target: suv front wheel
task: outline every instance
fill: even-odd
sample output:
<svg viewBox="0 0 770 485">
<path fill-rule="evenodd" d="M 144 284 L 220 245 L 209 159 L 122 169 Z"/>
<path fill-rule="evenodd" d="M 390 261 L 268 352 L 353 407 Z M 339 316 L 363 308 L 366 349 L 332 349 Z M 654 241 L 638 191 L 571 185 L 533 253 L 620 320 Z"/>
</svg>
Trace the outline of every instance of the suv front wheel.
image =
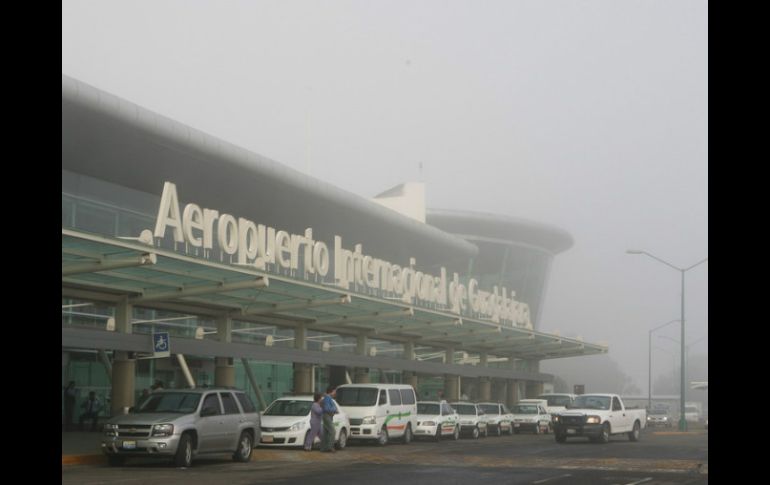
<svg viewBox="0 0 770 485">
<path fill-rule="evenodd" d="M 234 461 L 241 462 L 246 462 L 250 461 L 252 452 L 252 438 L 249 432 L 243 431 L 239 439 L 239 443 L 238 448 L 232 457 Z"/>
<path fill-rule="evenodd" d="M 190 434 L 184 434 L 180 439 L 179 444 L 174 459 L 174 465 L 178 467 L 190 467 L 192 464 L 192 439 Z"/>
</svg>

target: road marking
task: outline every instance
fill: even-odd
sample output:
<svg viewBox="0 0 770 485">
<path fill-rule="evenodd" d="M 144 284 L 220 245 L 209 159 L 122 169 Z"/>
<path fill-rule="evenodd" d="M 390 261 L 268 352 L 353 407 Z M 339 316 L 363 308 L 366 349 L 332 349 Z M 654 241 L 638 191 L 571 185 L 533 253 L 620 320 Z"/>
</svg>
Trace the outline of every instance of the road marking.
<svg viewBox="0 0 770 485">
<path fill-rule="evenodd" d="M 544 479 L 532 482 L 532 484 L 537 484 L 544 483 L 548 481 L 560 478 L 569 477 L 572 475 L 570 474 L 565 474 L 561 475 Z"/>
<path fill-rule="evenodd" d="M 633 482 L 626 484 L 624 485 L 636 485 L 653 480 L 653 477 L 646 477 L 646 478 Z"/>
</svg>

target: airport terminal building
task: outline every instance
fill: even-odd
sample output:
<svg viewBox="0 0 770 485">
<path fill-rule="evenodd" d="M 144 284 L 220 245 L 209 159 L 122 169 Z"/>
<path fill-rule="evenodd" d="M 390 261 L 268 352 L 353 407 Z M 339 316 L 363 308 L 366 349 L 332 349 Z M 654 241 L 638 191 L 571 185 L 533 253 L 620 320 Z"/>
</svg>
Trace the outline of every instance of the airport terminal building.
<svg viewBox="0 0 770 485">
<path fill-rule="evenodd" d="M 124 412 L 154 380 L 162 380 L 167 388 L 225 385 L 245 389 L 261 407 L 287 392 L 307 393 L 345 382 L 411 383 L 422 398 L 443 394 L 449 401 L 466 394 L 470 399 L 512 402 L 538 394 L 552 376 L 538 372 L 540 360 L 608 352 L 606 347 L 537 330 L 553 256 L 571 247 L 573 238 L 562 229 L 506 216 L 425 208 L 422 184 L 403 184 L 368 200 L 62 75 L 62 386 L 75 379 L 82 401 L 91 389 L 107 404 L 106 415 Z"/>
</svg>

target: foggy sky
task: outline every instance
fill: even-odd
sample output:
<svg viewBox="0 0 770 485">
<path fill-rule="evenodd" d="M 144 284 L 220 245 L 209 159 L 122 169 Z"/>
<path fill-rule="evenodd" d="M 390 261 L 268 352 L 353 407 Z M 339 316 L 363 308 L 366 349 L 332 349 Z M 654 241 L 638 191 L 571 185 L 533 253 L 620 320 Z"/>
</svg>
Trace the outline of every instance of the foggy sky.
<svg viewBox="0 0 770 485">
<path fill-rule="evenodd" d="M 703 0 L 471 1 L 165 1 L 120 2 L 68 0 L 62 4 L 62 73 L 367 198 L 404 181 L 426 181 L 428 207 L 483 211 L 526 218 L 561 227 L 575 236 L 575 247 L 555 257 L 539 329 L 610 344 L 610 357 L 647 392 L 647 330 L 680 316 L 680 273 L 646 256 L 624 254 L 628 248 L 643 249 L 681 268 L 708 257 L 707 124 L 707 2 Z M 690 355 L 707 353 L 708 262 L 686 273 L 686 343 L 693 342 Z M 673 323 L 653 335 L 654 376 L 671 370 L 679 344 L 658 335 L 679 339 L 679 326 Z M 561 365 L 579 365 L 580 358 L 544 362 L 541 369 L 551 373 Z"/>
</svg>

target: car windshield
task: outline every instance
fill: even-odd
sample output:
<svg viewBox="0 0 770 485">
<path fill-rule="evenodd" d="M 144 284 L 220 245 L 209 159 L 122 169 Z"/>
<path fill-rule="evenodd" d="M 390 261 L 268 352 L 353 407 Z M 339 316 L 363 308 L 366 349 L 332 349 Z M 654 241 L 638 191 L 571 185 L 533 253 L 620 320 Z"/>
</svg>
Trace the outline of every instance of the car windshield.
<svg viewBox="0 0 770 485">
<path fill-rule="evenodd" d="M 611 398 L 607 396 L 583 395 L 577 397 L 571 407 L 581 409 L 586 409 L 609 410 L 610 408 Z"/>
<path fill-rule="evenodd" d="M 667 415 L 668 413 L 668 411 L 664 409 L 654 409 L 650 411 L 651 416 L 652 415 Z"/>
<path fill-rule="evenodd" d="M 378 392 L 376 388 L 338 388 L 336 394 L 336 401 L 342 406 L 373 406 L 377 404 Z"/>
<path fill-rule="evenodd" d="M 697 413 L 698 411 L 697 407 L 687 406 L 685 408 L 685 412 L 692 413 Z"/>
<path fill-rule="evenodd" d="M 511 411 L 515 414 L 538 414 L 537 406 L 533 405 L 514 405 Z"/>
<path fill-rule="evenodd" d="M 467 404 L 452 404 L 452 407 L 456 410 L 458 414 L 463 415 L 477 415 L 475 406 Z"/>
<path fill-rule="evenodd" d="M 538 399 L 545 399 L 548 406 L 562 406 L 567 407 L 571 402 L 570 396 L 539 396 Z"/>
<path fill-rule="evenodd" d="M 267 416 L 305 416 L 309 414 L 312 405 L 312 401 L 306 400 L 289 400 L 283 399 L 281 400 L 277 400 L 272 403 L 263 414 Z"/>
<path fill-rule="evenodd" d="M 480 404 L 479 407 L 487 414 L 491 414 L 495 415 L 499 414 L 499 409 L 498 405 L 494 404 Z"/>
<path fill-rule="evenodd" d="M 180 413 L 185 414 L 195 412 L 202 396 L 198 393 L 170 392 L 150 394 L 138 407 L 135 411 L 137 413 Z"/>
<path fill-rule="evenodd" d="M 417 402 L 417 413 L 420 414 L 436 415 L 440 414 L 440 409 L 439 404 L 427 403 L 421 403 Z"/>
</svg>

